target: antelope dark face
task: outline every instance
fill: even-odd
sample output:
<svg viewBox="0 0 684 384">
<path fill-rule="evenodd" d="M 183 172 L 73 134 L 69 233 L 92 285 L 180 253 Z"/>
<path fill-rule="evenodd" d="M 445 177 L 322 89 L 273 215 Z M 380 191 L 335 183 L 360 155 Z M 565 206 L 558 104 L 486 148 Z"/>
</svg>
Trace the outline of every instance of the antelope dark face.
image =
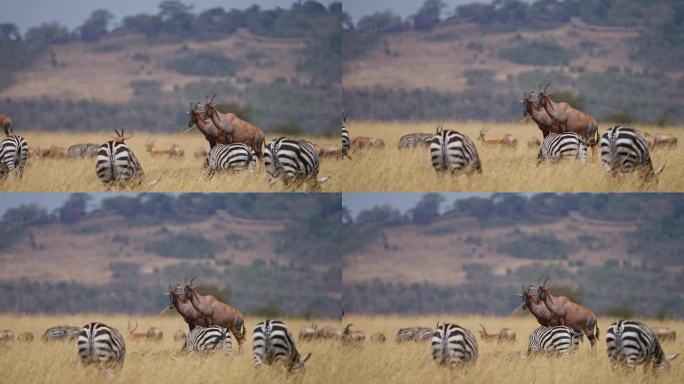
<svg viewBox="0 0 684 384">
<path fill-rule="evenodd" d="M 203 119 L 203 116 L 206 109 L 204 105 L 199 103 L 190 103 L 190 110 L 188 113 L 190 119 L 188 123 L 188 128 L 190 128 L 194 125 L 196 125 L 199 119 Z"/>
<path fill-rule="evenodd" d="M 208 101 L 204 100 L 206 101 L 204 105 L 204 117 L 205 119 L 209 119 L 215 115 L 216 111 L 216 105 L 214 102 L 216 95 L 213 95 L 211 99 L 211 100 Z"/>
</svg>

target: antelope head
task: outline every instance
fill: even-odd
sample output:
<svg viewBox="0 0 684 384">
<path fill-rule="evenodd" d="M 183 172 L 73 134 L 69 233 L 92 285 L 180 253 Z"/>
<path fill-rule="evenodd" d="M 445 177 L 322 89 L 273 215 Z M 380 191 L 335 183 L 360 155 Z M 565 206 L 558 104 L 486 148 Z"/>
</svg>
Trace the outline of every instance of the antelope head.
<svg viewBox="0 0 684 384">
<path fill-rule="evenodd" d="M 546 286 L 546 284 L 549 278 L 548 277 L 544 279 L 543 283 L 542 283 L 538 286 L 537 299 L 538 301 L 542 301 L 544 295 L 548 295 L 548 289 Z"/>
<path fill-rule="evenodd" d="M 482 329 L 480 332 L 481 337 L 483 337 L 483 338 L 487 336 L 488 336 L 488 334 L 484 326 L 485 325 L 479 324 Z"/>
<path fill-rule="evenodd" d="M 208 119 L 216 113 L 216 105 L 214 101 L 216 96 L 216 94 L 215 93 L 209 101 L 208 99 L 208 95 L 205 99 L 204 118 Z"/>
<path fill-rule="evenodd" d="M 128 325 L 129 334 L 133 335 L 138 325 L 136 320 L 135 325 L 132 329 L 131 326 L 131 321 L 129 318 Z"/>
<path fill-rule="evenodd" d="M 311 355 L 311 353 L 309 353 L 305 356 L 303 357 L 297 353 L 293 355 L 293 360 L 290 365 L 290 370 L 294 370 L 303 369 L 306 362 L 310 359 Z"/>
<path fill-rule="evenodd" d="M 542 107 L 548 102 L 549 98 L 549 94 L 547 90 L 550 85 L 548 82 L 542 91 L 541 84 L 540 84 L 538 88 L 539 91 L 537 97 L 537 101 L 538 109 Z"/>
<path fill-rule="evenodd" d="M 188 128 L 190 128 L 197 123 L 198 119 L 204 121 L 203 115 L 205 112 L 206 108 L 204 104 L 190 102 L 190 109 L 188 113 L 190 119 L 188 124 Z"/>
<path fill-rule="evenodd" d="M 489 127 L 487 127 L 485 128 L 480 130 L 479 135 L 479 140 L 483 141 L 484 143 L 485 139 L 485 134 L 489 129 Z"/>
<path fill-rule="evenodd" d="M 124 133 L 124 129 L 122 128 L 120 132 L 118 130 L 114 129 L 116 136 L 114 137 L 115 136 L 112 137 L 116 142 L 123 143 L 127 140 L 131 138 L 133 136 L 125 136 Z"/>
<path fill-rule="evenodd" d="M 443 130 L 443 126 L 442 125 L 438 125 L 436 128 L 436 134 L 440 134 Z"/>
</svg>

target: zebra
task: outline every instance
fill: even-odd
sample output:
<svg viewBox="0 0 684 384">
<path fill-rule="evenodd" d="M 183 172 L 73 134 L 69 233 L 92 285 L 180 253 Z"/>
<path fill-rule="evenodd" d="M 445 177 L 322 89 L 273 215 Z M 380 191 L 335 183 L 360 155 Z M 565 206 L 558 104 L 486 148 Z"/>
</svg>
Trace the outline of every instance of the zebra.
<svg viewBox="0 0 684 384">
<path fill-rule="evenodd" d="M 349 154 L 350 144 L 351 146 L 349 131 L 347 127 L 343 124 L 341 130 L 342 128 L 341 135 L 342 143 L 341 150 L 343 158 L 347 157 L 351 159 L 351 157 Z"/>
<path fill-rule="evenodd" d="M 54 341 L 73 340 L 77 339 L 81 331 L 81 329 L 77 327 L 65 326 L 56 326 L 47 329 L 43 334 L 41 338 L 44 341 Z"/>
<path fill-rule="evenodd" d="M 411 133 L 403 136 L 399 139 L 398 148 L 399 149 L 416 148 L 414 147 L 422 146 L 429 147 L 432 139 L 434 135 L 426 133 Z"/>
<path fill-rule="evenodd" d="M 468 175 L 474 171 L 482 172 L 481 164 L 476 147 L 470 138 L 454 130 L 443 130 L 442 126 L 438 126 L 435 134 L 430 141 L 430 148 L 432 165 L 436 172 L 449 171 L 454 175 L 464 169 Z"/>
<path fill-rule="evenodd" d="M 574 157 L 579 159 L 582 164 L 586 164 L 588 155 L 587 146 L 586 141 L 578 134 L 574 132 L 567 132 L 559 134 L 550 133 L 545 137 L 539 150 L 538 156 L 539 162 L 549 159 L 557 160 L 560 159 Z"/>
<path fill-rule="evenodd" d="M 601 161 L 604 168 L 609 175 L 615 176 L 618 171 L 622 173 L 629 173 L 637 169 L 642 170 L 644 178 L 650 178 L 656 175 L 653 169 L 652 162 L 645 137 L 640 131 L 619 125 L 607 129 L 602 136 L 600 141 L 601 157 Z"/>
<path fill-rule="evenodd" d="M 99 322 L 92 322 L 81 328 L 78 338 L 78 353 L 84 366 L 92 364 L 100 364 L 108 368 L 122 368 L 125 355 L 125 344 L 123 336 L 116 329 Z"/>
<path fill-rule="evenodd" d="M 217 325 L 212 325 L 207 327 L 197 326 L 186 337 L 184 349 L 189 352 L 211 352 L 216 350 L 220 347 L 222 348 L 225 356 L 228 356 L 232 354 L 232 344 L 231 333 L 226 329 Z"/>
<path fill-rule="evenodd" d="M 4 126 L 4 130 L 7 137 L 4 140 L 0 141 L 0 179 L 4 178 L 12 171 L 17 170 L 20 177 L 23 176 L 23 171 L 29 155 L 28 143 L 23 137 L 13 134 L 11 123 Z"/>
<path fill-rule="evenodd" d="M 395 338 L 395 340 L 397 343 L 413 341 L 426 341 L 431 339 L 434 331 L 430 328 L 418 327 L 414 327 L 410 328 L 402 328 L 397 331 Z"/>
<path fill-rule="evenodd" d="M 121 184 L 139 177 L 143 176 L 143 170 L 138 160 L 133 152 L 125 143 L 124 131 L 119 132 L 115 130 L 117 137 L 113 140 L 107 142 L 99 147 L 97 154 L 96 173 L 99 180 L 106 184 L 110 184 L 114 183 Z"/>
<path fill-rule="evenodd" d="M 574 331 L 573 329 L 566 326 L 558 326 L 550 327 L 540 326 L 531 333 L 529 337 L 528 350 L 528 355 L 535 353 L 542 353 L 559 355 L 559 356 L 568 354 L 576 349 L 582 337 L 582 333 Z"/>
<path fill-rule="evenodd" d="M 476 362 L 478 355 L 478 346 L 475 338 L 470 331 L 455 324 L 446 323 L 438 326 L 432 335 L 432 358 L 440 365 L 449 365 L 454 366 L 461 363 Z"/>
<path fill-rule="evenodd" d="M 618 320 L 610 325 L 607 330 L 606 343 L 608 356 L 614 369 L 621 365 L 634 369 L 636 365 L 647 364 L 644 369 L 654 368 L 658 370 L 664 370 L 668 369 L 670 365 L 670 361 L 677 357 L 678 353 L 666 357 L 659 343 L 648 326 L 641 322 L 630 320 Z"/>
<path fill-rule="evenodd" d="M 254 364 L 258 369 L 262 364 L 270 365 L 276 363 L 281 363 L 285 365 L 289 371 L 302 368 L 311 356 L 311 352 L 303 358 L 297 350 L 292 337 L 284 323 L 278 320 L 266 320 L 257 324 L 253 331 L 253 350 Z"/>
<path fill-rule="evenodd" d="M 320 165 L 317 151 L 312 143 L 304 140 L 294 140 L 281 137 L 274 140 L 266 146 L 264 153 L 264 164 L 268 173 L 270 182 L 274 183 L 277 178 L 281 178 L 286 186 L 293 180 L 298 183 L 308 180 L 317 186 L 321 183 L 325 182 L 327 178 L 317 179 Z"/>
<path fill-rule="evenodd" d="M 252 148 L 242 143 L 235 143 L 226 145 L 222 144 L 216 144 L 210 151 L 206 159 L 205 164 L 209 169 L 211 175 L 220 170 L 234 170 L 245 169 L 252 170 L 256 169 L 256 164 L 257 158 Z"/>
</svg>

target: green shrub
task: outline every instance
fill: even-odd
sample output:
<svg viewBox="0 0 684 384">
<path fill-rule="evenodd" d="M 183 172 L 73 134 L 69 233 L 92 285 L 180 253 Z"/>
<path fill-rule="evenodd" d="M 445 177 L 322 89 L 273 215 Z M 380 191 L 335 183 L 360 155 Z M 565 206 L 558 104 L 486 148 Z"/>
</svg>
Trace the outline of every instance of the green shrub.
<svg viewBox="0 0 684 384">
<path fill-rule="evenodd" d="M 552 40 L 543 40 L 527 41 L 523 39 L 522 40 L 513 42 L 510 46 L 499 51 L 499 57 L 515 63 L 545 66 L 567 66 L 570 60 L 575 56 L 573 52 L 564 48 L 559 44 Z"/>
<path fill-rule="evenodd" d="M 221 53 L 211 52 L 194 52 L 190 51 L 166 62 L 166 68 L 185 75 L 204 76 L 219 76 L 234 77 L 237 71 L 242 67 L 242 63 L 236 60 L 227 57 Z"/>
<path fill-rule="evenodd" d="M 182 233 L 180 234 L 170 234 L 157 239 L 148 241 L 144 247 L 145 251 L 152 252 L 164 257 L 191 259 L 202 258 L 214 258 L 215 253 L 221 248 L 200 234 L 194 233 Z"/>
</svg>

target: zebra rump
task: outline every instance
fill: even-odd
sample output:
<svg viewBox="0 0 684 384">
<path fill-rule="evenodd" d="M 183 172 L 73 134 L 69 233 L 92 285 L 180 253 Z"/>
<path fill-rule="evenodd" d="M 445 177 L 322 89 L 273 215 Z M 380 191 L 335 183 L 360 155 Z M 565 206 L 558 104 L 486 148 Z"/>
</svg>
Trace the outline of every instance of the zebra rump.
<svg viewBox="0 0 684 384">
<path fill-rule="evenodd" d="M 655 175 L 647 143 L 643 134 L 637 130 L 618 125 L 607 130 L 602 136 L 600 141 L 601 157 L 602 164 L 607 173 L 614 176 L 618 171 L 622 173 L 629 173 L 637 169 L 641 169 L 645 178 L 649 178 Z"/>
<path fill-rule="evenodd" d="M 29 153 L 28 152 L 28 142 L 21 136 L 14 135 L 8 137 L 0 142 L 0 178 L 4 178 L 11 172 L 18 169 L 20 177 L 23 173 L 23 169 L 27 161 Z"/>
<path fill-rule="evenodd" d="M 430 328 L 418 327 L 413 327 L 411 328 L 402 328 L 398 330 L 396 334 L 395 341 L 399 343 L 403 342 L 416 341 L 427 341 L 431 339 L 434 331 Z"/>
<path fill-rule="evenodd" d="M 77 327 L 65 326 L 56 326 L 47 329 L 43 334 L 41 338 L 44 341 L 53 341 L 74 340 L 80 335 L 81 329 Z"/>
<path fill-rule="evenodd" d="M 351 145 L 349 133 L 348 129 L 343 125 L 342 128 L 342 146 L 341 148 L 343 157 L 344 156 L 348 156 L 348 153 Z"/>
<path fill-rule="evenodd" d="M 432 336 L 432 358 L 440 365 L 449 365 L 454 366 L 461 363 L 474 362 L 478 356 L 478 346 L 475 338 L 470 331 L 455 324 L 446 323 L 438 326 Z"/>
<path fill-rule="evenodd" d="M 586 164 L 588 156 L 587 151 L 587 146 L 585 140 L 579 134 L 572 132 L 567 132 L 561 134 L 551 133 L 545 137 L 539 151 L 538 156 L 540 161 L 551 159 L 555 160 L 572 157 L 577 158 L 581 161 L 582 164 Z"/>
<path fill-rule="evenodd" d="M 576 349 L 582 337 L 582 333 L 577 332 L 566 326 L 547 327 L 541 326 L 530 334 L 528 346 L 528 355 L 534 353 L 541 353 L 561 355 L 566 355 Z"/>
<path fill-rule="evenodd" d="M 422 146 L 429 147 L 432 139 L 434 135 L 427 133 L 411 133 L 403 136 L 399 139 L 398 148 L 399 149 L 416 148 L 414 147 Z"/>
<path fill-rule="evenodd" d="M 436 172 L 449 171 L 454 174 L 467 169 L 468 175 L 474 171 L 482 172 L 481 165 L 475 144 L 466 136 L 454 130 L 443 130 L 439 126 L 437 132 L 432 138 L 430 144 L 430 149 L 432 165 Z"/>
<path fill-rule="evenodd" d="M 232 341 L 230 332 L 226 329 L 217 325 L 213 325 L 207 327 L 197 326 L 190 332 L 186 338 L 184 349 L 189 352 L 212 352 L 221 347 L 226 357 L 232 354 Z"/>
<path fill-rule="evenodd" d="M 126 144 L 122 142 L 112 141 L 111 140 L 99 147 L 97 154 L 96 173 L 99 180 L 105 184 L 118 183 L 124 183 L 143 175 L 143 170 L 138 160 L 134 154 Z"/>
<path fill-rule="evenodd" d="M 620 366 L 625 366 L 633 369 L 637 365 L 652 363 L 650 366 L 646 365 L 646 369 L 651 367 L 661 370 L 669 369 L 670 361 L 679 356 L 676 354 L 666 357 L 659 343 L 648 326 L 640 322 L 631 320 L 618 320 L 610 325 L 607 331 L 606 340 L 607 351 L 609 359 L 614 368 Z"/>
<path fill-rule="evenodd" d="M 125 355 L 125 345 L 123 336 L 116 329 L 99 322 L 92 322 L 81 328 L 78 338 L 78 353 L 84 365 L 95 364 L 99 364 L 108 367 L 122 367 Z"/>
<path fill-rule="evenodd" d="M 301 140 L 294 140 L 281 137 L 268 144 L 264 152 L 264 164 L 268 173 L 269 178 L 272 182 L 278 178 L 282 178 L 286 184 L 293 179 L 297 180 L 316 179 L 319 171 L 319 158 L 316 150 L 313 144 L 307 141 Z"/>
<path fill-rule="evenodd" d="M 253 331 L 253 354 L 255 367 L 259 367 L 263 364 L 270 365 L 278 363 L 284 364 L 290 371 L 304 367 L 304 365 L 311 355 L 311 352 L 304 357 L 301 357 L 295 346 L 292 336 L 283 322 L 278 320 L 266 320 L 257 324 Z"/>
<path fill-rule="evenodd" d="M 206 164 L 209 168 L 211 173 L 222 170 L 235 170 L 248 169 L 252 170 L 256 168 L 256 156 L 252 148 L 242 143 L 236 143 L 227 145 L 221 144 L 216 144 L 210 151 L 206 160 Z"/>
</svg>

